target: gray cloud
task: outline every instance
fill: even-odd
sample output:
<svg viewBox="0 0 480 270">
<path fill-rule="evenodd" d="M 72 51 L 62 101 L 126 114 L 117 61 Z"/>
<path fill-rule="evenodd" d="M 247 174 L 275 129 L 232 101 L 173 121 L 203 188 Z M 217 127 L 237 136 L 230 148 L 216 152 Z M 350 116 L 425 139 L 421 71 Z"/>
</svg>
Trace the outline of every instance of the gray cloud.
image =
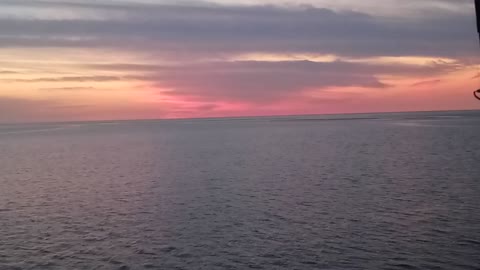
<svg viewBox="0 0 480 270">
<path fill-rule="evenodd" d="M 296 62 L 282 62 L 278 63 L 266 62 L 251 62 L 219 63 L 207 65 L 173 68 L 158 73 L 155 78 L 160 88 L 164 87 L 174 89 L 163 93 L 178 96 L 183 96 L 201 100 L 230 101 L 239 101 L 263 103 L 297 96 L 301 92 L 307 90 L 322 89 L 330 87 L 345 87 L 388 88 L 389 86 L 377 79 L 376 74 L 406 74 L 418 76 L 437 73 L 456 68 L 448 65 L 432 67 L 420 67 L 377 65 L 370 65 L 338 62 L 328 63 L 317 63 L 304 61 Z"/>
<path fill-rule="evenodd" d="M 231 62 L 219 61 L 215 61 L 192 64 L 192 63 L 169 65 L 139 64 L 120 63 L 108 64 L 87 64 L 83 67 L 93 70 L 108 71 L 141 72 L 145 74 L 167 74 L 171 72 L 179 73 L 192 71 L 215 70 L 226 72 L 240 70 L 250 70 L 254 71 L 258 69 L 267 70 L 279 70 L 295 72 L 311 71 L 319 73 L 331 73 L 368 75 L 379 74 L 377 75 L 389 74 L 415 76 L 424 76 L 437 74 L 454 71 L 464 66 L 459 62 L 450 63 L 439 60 L 433 62 L 428 65 L 388 64 L 353 62 L 342 61 L 326 62 L 300 61 L 277 61 L 273 62 L 263 61 L 235 61 Z"/>
<path fill-rule="evenodd" d="M 152 52 L 186 54 L 192 56 L 257 51 L 280 52 L 327 53 L 345 55 L 361 56 L 406 55 L 423 55 L 457 57 L 471 54 L 476 49 L 474 21 L 473 16 L 466 16 L 460 13 L 447 13 L 442 10 L 431 10 L 437 15 L 411 19 L 376 17 L 354 12 L 336 12 L 326 9 L 305 6 L 294 8 L 281 8 L 273 6 L 225 6 L 213 5 L 197 6 L 175 5 L 138 5 L 114 3 L 110 4 L 77 4 L 71 8 L 89 8 L 106 15 L 102 20 L 45 20 L 0 19 L 0 46 L 56 46 L 103 47 L 137 51 L 148 50 Z"/>
<path fill-rule="evenodd" d="M 156 74 L 155 79 L 160 88 L 168 88 L 174 90 L 162 92 L 165 94 L 188 97 L 201 100 L 258 102 L 263 103 L 286 98 L 308 89 L 316 89 L 335 86 L 358 86 L 376 88 L 384 88 L 388 86 L 376 79 L 374 75 L 365 72 L 355 73 L 342 72 L 339 68 L 342 64 L 322 64 L 303 61 L 303 62 L 270 63 L 258 62 L 220 63 L 200 67 L 196 66 L 170 69 Z"/>
</svg>

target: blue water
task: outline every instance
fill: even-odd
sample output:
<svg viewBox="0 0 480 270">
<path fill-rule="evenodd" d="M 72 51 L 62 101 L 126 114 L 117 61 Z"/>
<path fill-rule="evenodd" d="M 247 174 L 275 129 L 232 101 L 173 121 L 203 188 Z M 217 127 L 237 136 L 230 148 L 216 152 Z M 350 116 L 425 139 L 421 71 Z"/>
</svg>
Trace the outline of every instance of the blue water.
<svg viewBox="0 0 480 270">
<path fill-rule="evenodd" d="M 439 112 L 425 113 L 280 117 L 191 120 L 134 121 L 0 125 L 0 269 L 309 269 L 480 269 L 480 112 Z"/>
</svg>

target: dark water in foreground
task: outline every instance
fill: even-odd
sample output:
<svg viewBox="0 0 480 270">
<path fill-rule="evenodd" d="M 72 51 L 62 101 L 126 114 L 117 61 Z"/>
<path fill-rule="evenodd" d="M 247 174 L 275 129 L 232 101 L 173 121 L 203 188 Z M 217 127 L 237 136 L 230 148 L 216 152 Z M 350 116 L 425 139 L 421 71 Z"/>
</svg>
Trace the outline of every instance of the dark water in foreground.
<svg viewBox="0 0 480 270">
<path fill-rule="evenodd" d="M 0 125 L 0 269 L 358 269 L 480 269 L 480 112 L 475 112 L 429 113 L 308 117 L 94 123 L 34 125 Z"/>
</svg>

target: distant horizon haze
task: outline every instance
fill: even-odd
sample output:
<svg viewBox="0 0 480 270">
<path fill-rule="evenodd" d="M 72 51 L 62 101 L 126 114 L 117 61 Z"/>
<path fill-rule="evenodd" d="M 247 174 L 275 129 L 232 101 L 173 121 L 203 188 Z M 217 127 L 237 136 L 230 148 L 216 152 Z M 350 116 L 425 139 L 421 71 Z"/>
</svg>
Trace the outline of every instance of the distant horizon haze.
<svg viewBox="0 0 480 270">
<path fill-rule="evenodd" d="M 309 114 L 288 114 L 266 115 L 241 115 L 229 116 L 207 117 L 195 117 L 161 118 L 148 118 L 116 119 L 93 119 L 54 121 L 28 121 L 6 122 L 0 122 L 0 125 L 10 125 L 51 124 L 78 123 L 100 123 L 117 122 L 148 121 L 191 121 L 199 120 L 197 121 L 207 120 L 225 120 L 268 119 L 286 119 L 290 118 L 301 119 L 337 120 L 348 119 L 357 119 L 361 120 L 363 115 L 368 118 L 375 118 L 377 117 L 382 118 L 389 115 L 396 116 L 394 115 L 436 114 L 436 118 L 440 114 L 444 114 L 450 117 L 455 114 L 470 113 L 480 113 L 480 110 L 427 110 L 425 111 L 391 111 L 342 113 Z M 354 117 L 347 117 L 349 116 L 356 116 Z"/>
</svg>

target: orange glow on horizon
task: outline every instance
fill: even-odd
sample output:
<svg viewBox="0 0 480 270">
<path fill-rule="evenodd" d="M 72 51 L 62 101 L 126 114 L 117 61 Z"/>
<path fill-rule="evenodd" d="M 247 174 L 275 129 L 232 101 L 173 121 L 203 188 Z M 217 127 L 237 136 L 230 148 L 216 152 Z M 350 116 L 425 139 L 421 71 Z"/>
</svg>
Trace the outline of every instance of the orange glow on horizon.
<svg viewBox="0 0 480 270">
<path fill-rule="evenodd" d="M 271 101 L 251 101 L 220 98 L 206 98 L 183 95 L 175 95 L 176 87 L 162 88 L 160 82 L 156 83 L 143 79 L 158 74 L 148 70 L 113 69 L 91 68 L 91 62 L 107 67 L 114 67 L 119 63 L 127 63 L 135 59 L 137 65 L 151 66 L 153 61 L 147 57 L 90 51 L 60 50 L 56 53 L 52 50 L 27 50 L 27 58 L 20 57 L 22 49 L 0 49 L 7 53 L 0 55 L 0 62 L 8 63 L 9 71 L 0 76 L 0 98 L 23 104 L 28 101 L 28 106 L 22 108 L 23 114 L 47 120 L 86 120 L 160 118 L 183 118 L 239 116 L 307 114 L 426 110 L 477 109 L 478 105 L 471 97 L 471 92 L 478 86 L 477 81 L 471 78 L 476 75 L 475 67 L 460 67 L 451 72 L 428 77 L 401 75 L 377 75 L 378 80 L 388 86 L 383 88 L 349 87 L 329 87 L 317 89 L 299 89 L 282 99 Z M 425 57 L 385 57 L 366 59 L 346 59 L 333 55 L 292 54 L 288 55 L 250 53 L 229 58 L 234 61 L 250 61 L 283 62 L 304 60 L 329 63 L 336 61 L 398 65 L 427 66 L 440 62 L 455 65 L 456 60 Z M 7 121 L 15 115 L 5 113 L 0 120 Z M 163 59 L 155 59 L 156 63 L 161 63 Z M 53 57 L 51 62 L 46 61 Z"/>
</svg>

